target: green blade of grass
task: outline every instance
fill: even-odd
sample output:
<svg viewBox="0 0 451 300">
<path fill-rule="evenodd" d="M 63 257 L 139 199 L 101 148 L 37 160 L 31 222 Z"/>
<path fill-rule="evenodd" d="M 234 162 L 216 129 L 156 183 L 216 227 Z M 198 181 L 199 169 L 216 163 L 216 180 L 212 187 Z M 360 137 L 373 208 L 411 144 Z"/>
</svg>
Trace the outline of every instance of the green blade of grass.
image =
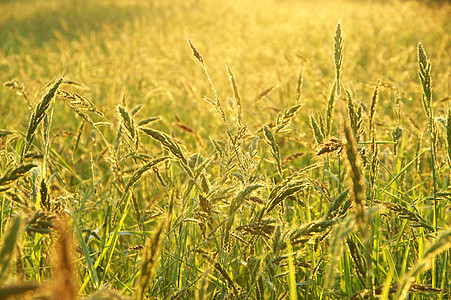
<svg viewBox="0 0 451 300">
<path fill-rule="evenodd" d="M 381 300 L 386 300 L 390 299 L 388 297 L 390 292 L 391 284 L 393 276 L 393 274 L 391 271 L 386 278 L 381 296 Z"/>
<path fill-rule="evenodd" d="M 290 300 L 296 300 L 298 299 L 297 295 L 296 276 L 296 272 L 294 264 L 293 253 L 293 249 L 292 247 L 289 239 L 287 239 L 287 243 L 288 261 L 288 270 L 289 268 L 288 275 L 288 282 L 289 288 Z"/>
<path fill-rule="evenodd" d="M 52 148 L 50 148 L 51 153 L 56 156 L 63 165 L 68 172 L 80 183 L 84 181 L 78 176 L 78 175 L 69 165 L 58 152 L 57 152 Z"/>
<path fill-rule="evenodd" d="M 0 280 L 1 282 L 8 269 L 10 264 L 13 260 L 14 249 L 15 249 L 17 239 L 19 235 L 21 221 L 22 220 L 18 217 L 12 220 L 12 224 L 5 236 L 0 253 Z"/>
<path fill-rule="evenodd" d="M 83 254 L 86 260 L 86 262 L 88 266 L 88 273 L 85 277 L 85 279 L 86 285 L 84 283 L 81 289 L 80 287 L 79 294 L 83 293 L 86 286 L 88 282 L 88 278 L 92 282 L 94 289 L 98 290 L 99 286 L 99 278 L 96 269 L 93 264 L 92 261 L 90 253 L 86 244 L 81 230 L 76 219 L 76 217 L 73 217 L 73 221 L 75 226 L 76 232 L 82 251 Z"/>
<path fill-rule="evenodd" d="M 390 273 L 393 277 L 394 275 L 395 282 L 399 282 L 399 278 L 398 273 L 396 269 L 395 263 L 387 247 L 385 247 L 383 251 L 385 260 L 388 264 L 390 270 L 389 275 Z"/>
<path fill-rule="evenodd" d="M 112 235 L 109 239 L 102 251 L 101 254 L 94 265 L 97 268 L 102 260 L 107 254 L 108 250 L 110 252 L 109 253 L 107 261 L 105 267 L 104 265 L 105 271 L 104 275 L 101 280 L 100 285 L 102 285 L 104 280 L 105 280 L 106 271 L 110 267 L 111 263 L 111 259 L 115 249 L 118 238 L 118 234 L 124 223 L 126 217 L 127 217 L 130 206 L 131 198 L 132 198 L 132 194 L 130 193 L 127 199 L 122 216 L 119 222 L 116 226 L 114 231 Z"/>
<path fill-rule="evenodd" d="M 396 181 L 397 181 L 400 176 L 419 158 L 422 154 L 430 150 L 431 149 L 426 149 L 421 152 L 402 169 L 392 178 L 388 184 L 384 187 L 380 193 L 382 194 L 383 193 Z"/>
</svg>

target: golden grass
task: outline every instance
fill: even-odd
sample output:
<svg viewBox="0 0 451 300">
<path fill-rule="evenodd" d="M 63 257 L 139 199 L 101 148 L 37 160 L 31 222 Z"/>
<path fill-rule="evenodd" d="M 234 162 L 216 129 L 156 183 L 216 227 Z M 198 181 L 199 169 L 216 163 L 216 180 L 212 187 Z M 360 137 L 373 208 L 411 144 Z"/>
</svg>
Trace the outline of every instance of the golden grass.
<svg viewBox="0 0 451 300">
<path fill-rule="evenodd" d="M 159 299 L 223 298 L 282 299 L 375 298 L 449 296 L 449 184 L 451 153 L 448 69 L 449 4 L 438 7 L 411 1 L 285 1 L 265 0 L 258 5 L 249 0 L 225 1 L 86 1 L 10 1 L 1 3 L 0 62 L 1 75 L 0 104 L 0 227 L 0 279 L 8 278 L 0 293 L 7 296 L 31 296 L 100 299 L 152 298 Z M 12 258 L 16 258 L 15 273 L 10 273 Z M 25 215 L 23 225 L 14 215 Z M 57 220 L 68 217 L 63 225 Z"/>
</svg>

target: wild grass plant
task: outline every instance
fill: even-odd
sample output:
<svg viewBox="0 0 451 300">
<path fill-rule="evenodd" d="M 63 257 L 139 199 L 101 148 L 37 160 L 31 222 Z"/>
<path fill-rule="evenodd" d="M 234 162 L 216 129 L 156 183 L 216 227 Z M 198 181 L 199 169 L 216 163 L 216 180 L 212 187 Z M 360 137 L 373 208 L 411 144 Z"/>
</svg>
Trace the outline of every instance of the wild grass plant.
<svg viewBox="0 0 451 300">
<path fill-rule="evenodd" d="M 0 299 L 36 299 L 333 299 L 450 299 L 451 195 L 449 191 L 451 140 L 449 97 L 449 37 L 448 4 L 430 6 L 417 2 L 325 2 L 264 1 L 262 8 L 247 0 L 213 5 L 210 1 L 182 1 L 174 6 L 162 1 L 67 1 L 12 1 L 0 4 L 6 13 L 0 19 L 7 31 L 0 31 L 0 67 L 9 67 L 0 77 L 4 84 L 0 92 L 1 119 L 0 124 Z M 35 22 L 47 30 L 40 35 L 30 24 L 43 13 L 54 13 L 54 17 Z M 104 18 L 103 26 L 89 21 L 94 17 Z M 249 23 L 241 28 L 236 20 L 245 17 Z M 217 34 L 219 28 L 227 33 L 227 38 Z"/>
</svg>

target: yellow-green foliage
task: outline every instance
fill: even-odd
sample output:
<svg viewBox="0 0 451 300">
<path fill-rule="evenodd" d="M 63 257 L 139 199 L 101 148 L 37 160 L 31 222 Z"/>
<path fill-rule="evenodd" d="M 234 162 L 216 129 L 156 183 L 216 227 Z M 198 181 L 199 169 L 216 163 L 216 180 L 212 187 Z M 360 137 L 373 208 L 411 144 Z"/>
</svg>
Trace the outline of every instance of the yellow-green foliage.
<svg viewBox="0 0 451 300">
<path fill-rule="evenodd" d="M 451 118 L 449 96 L 450 4 L 431 1 L 310 0 L 243 0 L 221 1 L 197 0 L 36 0 L 0 1 L 0 298 L 47 298 L 128 299 L 350 299 L 373 298 L 446 299 L 450 298 L 450 214 Z"/>
</svg>

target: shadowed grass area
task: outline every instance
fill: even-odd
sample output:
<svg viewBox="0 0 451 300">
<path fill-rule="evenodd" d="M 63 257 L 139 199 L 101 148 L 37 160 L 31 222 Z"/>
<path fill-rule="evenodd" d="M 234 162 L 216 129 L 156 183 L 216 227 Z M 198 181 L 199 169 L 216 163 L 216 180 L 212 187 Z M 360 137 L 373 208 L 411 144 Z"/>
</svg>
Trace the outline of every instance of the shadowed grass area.
<svg viewBox="0 0 451 300">
<path fill-rule="evenodd" d="M 68 41 L 77 40 L 84 36 L 89 36 L 91 33 L 101 31 L 105 26 L 113 30 L 119 30 L 127 20 L 137 16 L 142 10 L 142 5 L 132 4 L 125 5 L 120 3 L 101 1 L 54 1 L 51 0 L 47 1 L 18 1 L 2 4 L 4 13 L 1 20 L 2 30 L 0 34 L 0 40 L 3 50 L 8 54 L 21 54 L 31 49 L 38 49 L 47 44 L 54 44 L 65 40 Z"/>
</svg>

